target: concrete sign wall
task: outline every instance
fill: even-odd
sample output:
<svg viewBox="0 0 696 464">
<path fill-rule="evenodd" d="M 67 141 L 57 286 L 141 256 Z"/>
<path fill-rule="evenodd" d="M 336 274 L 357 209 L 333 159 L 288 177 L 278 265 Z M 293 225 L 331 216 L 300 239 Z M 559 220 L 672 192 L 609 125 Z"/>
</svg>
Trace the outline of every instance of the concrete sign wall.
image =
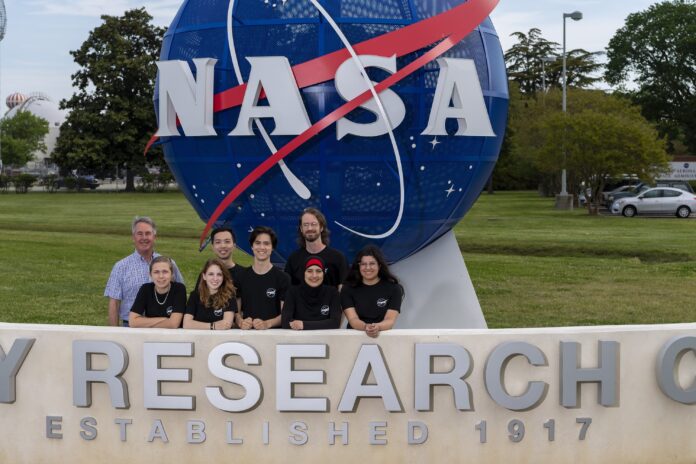
<svg viewBox="0 0 696 464">
<path fill-rule="evenodd" d="M 427 462 L 587 462 L 638 463 L 695 462 L 696 401 L 696 324 L 581 328 L 499 330 L 396 330 L 382 334 L 376 341 L 349 330 L 306 333 L 276 330 L 256 333 L 0 324 L 0 463 L 46 463 L 58 458 L 73 463 L 92 463 L 99 460 L 136 463 L 170 462 L 205 463 L 227 460 L 242 462 Z"/>
</svg>

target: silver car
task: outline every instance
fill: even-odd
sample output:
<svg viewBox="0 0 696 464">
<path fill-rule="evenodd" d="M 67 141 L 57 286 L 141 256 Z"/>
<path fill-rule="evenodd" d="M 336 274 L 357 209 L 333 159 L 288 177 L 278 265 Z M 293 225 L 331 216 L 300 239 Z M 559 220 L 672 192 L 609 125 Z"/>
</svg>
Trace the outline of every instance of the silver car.
<svg viewBox="0 0 696 464">
<path fill-rule="evenodd" d="M 676 188 L 662 187 L 658 187 L 649 189 L 634 197 L 628 197 L 617 200 L 612 204 L 611 211 L 615 214 L 621 214 L 626 217 L 632 217 L 638 214 L 676 214 L 677 217 L 684 218 L 688 218 L 692 212 L 696 212 L 696 194 L 684 191 Z"/>
</svg>

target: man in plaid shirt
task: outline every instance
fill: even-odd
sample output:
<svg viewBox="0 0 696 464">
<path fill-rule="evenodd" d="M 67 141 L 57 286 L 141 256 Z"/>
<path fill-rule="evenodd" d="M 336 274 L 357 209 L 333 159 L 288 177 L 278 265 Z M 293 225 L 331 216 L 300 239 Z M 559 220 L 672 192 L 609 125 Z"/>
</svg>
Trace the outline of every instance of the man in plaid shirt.
<svg viewBox="0 0 696 464">
<path fill-rule="evenodd" d="M 135 251 L 130 255 L 119 261 L 114 265 L 105 289 L 104 296 L 109 297 L 108 310 L 109 325 L 118 327 L 119 321 L 127 328 L 129 313 L 139 289 L 144 284 L 150 282 L 149 265 L 153 258 L 160 255 L 153 250 L 156 238 L 156 225 L 149 217 L 144 217 L 135 216 L 132 225 L 132 236 L 135 247 Z M 175 263 L 173 263 L 174 273 L 174 280 L 183 283 L 183 278 Z"/>
</svg>

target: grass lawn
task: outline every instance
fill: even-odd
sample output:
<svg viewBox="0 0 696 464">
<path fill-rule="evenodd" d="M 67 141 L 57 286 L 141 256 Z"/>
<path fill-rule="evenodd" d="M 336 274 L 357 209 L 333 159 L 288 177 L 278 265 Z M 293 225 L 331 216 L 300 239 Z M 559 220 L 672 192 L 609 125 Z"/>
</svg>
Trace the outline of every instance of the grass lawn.
<svg viewBox="0 0 696 464">
<path fill-rule="evenodd" d="M 585 211 L 559 212 L 552 210 L 553 200 L 528 192 L 501 192 L 483 196 L 454 230 L 490 327 L 513 327 L 690 322 L 696 320 L 696 219 L 656 218 L 589 217 Z M 42 193 L 0 195 L 0 321 L 100 325 L 106 324 L 106 299 L 101 296 L 113 263 L 133 250 L 129 232 L 131 218 L 136 214 L 152 216 L 159 224 L 158 252 L 174 257 L 188 282 L 192 282 L 209 251 L 197 252 L 197 238 L 204 226 L 181 193 L 145 194 L 87 192 L 50 194 Z M 239 252 L 238 261 L 247 264 L 250 258 Z"/>
</svg>

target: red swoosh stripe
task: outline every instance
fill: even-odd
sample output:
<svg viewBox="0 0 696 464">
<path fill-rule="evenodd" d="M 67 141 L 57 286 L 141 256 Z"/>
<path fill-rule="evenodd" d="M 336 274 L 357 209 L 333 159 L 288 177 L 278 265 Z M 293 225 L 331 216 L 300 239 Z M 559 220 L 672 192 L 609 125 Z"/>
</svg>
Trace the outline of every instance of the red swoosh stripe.
<svg viewBox="0 0 696 464">
<path fill-rule="evenodd" d="M 463 39 L 487 17 L 497 4 L 499 0 L 470 0 L 465 3 L 439 15 L 361 43 L 354 47 L 358 54 L 370 54 L 392 55 L 394 49 L 411 52 L 444 38 L 440 43 L 417 59 L 410 63 L 375 86 L 376 93 L 382 92 L 446 52 Z M 201 246 L 215 222 L 235 199 L 272 167 L 302 145 L 351 111 L 372 98 L 372 91 L 368 90 L 325 116 L 266 159 L 233 188 L 216 208 L 207 223 L 200 237 Z M 337 67 L 351 55 L 344 49 L 297 66 L 292 69 L 314 62 L 324 65 L 322 70 L 331 69 L 330 78 L 332 78 Z M 370 44 L 369 50 L 365 49 L 366 44 Z"/>
</svg>

